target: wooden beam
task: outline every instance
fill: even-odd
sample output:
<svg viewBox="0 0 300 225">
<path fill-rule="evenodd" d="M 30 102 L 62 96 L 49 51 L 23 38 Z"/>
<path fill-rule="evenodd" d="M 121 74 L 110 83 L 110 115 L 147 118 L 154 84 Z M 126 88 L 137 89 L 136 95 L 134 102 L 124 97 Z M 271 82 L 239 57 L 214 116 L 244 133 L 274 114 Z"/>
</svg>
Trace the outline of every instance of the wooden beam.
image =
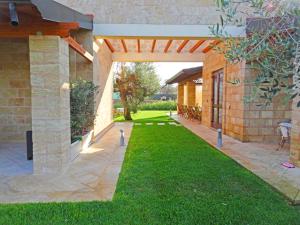
<svg viewBox="0 0 300 225">
<path fill-rule="evenodd" d="M 184 40 L 180 45 L 177 50 L 177 54 L 178 52 L 179 54 L 186 45 L 189 41 L 190 40 Z"/>
<path fill-rule="evenodd" d="M 179 54 L 176 52 L 171 53 L 157 52 L 151 53 L 150 51 L 146 52 L 139 53 L 135 52 L 130 52 L 126 53 L 122 52 L 116 52 L 112 54 L 112 58 L 114 62 L 203 62 L 205 58 L 205 54 L 203 53 L 199 53 L 197 52 L 193 54 L 183 52 Z"/>
<path fill-rule="evenodd" d="M 152 45 L 151 51 L 153 54 L 155 50 L 156 42 L 158 40 L 154 39 Z"/>
<path fill-rule="evenodd" d="M 208 52 L 222 41 L 218 40 L 215 40 L 205 48 L 201 51 L 204 53 L 207 53 Z"/>
<path fill-rule="evenodd" d="M 125 53 L 129 52 L 128 51 L 126 44 L 124 39 L 121 39 L 121 42 Z"/>
<path fill-rule="evenodd" d="M 193 53 L 207 40 L 199 40 L 190 50 L 190 51 L 188 52 Z"/>
<path fill-rule="evenodd" d="M 167 43 L 167 44 L 164 50 L 164 53 L 167 53 L 173 41 L 174 40 L 169 40 Z"/>
<path fill-rule="evenodd" d="M 93 56 L 87 51 L 75 40 L 71 37 L 69 37 L 65 38 L 65 41 L 68 42 L 69 46 L 73 49 L 78 53 L 88 60 L 88 61 L 93 62 Z"/>
<path fill-rule="evenodd" d="M 63 37 L 68 37 L 70 33 L 71 30 L 75 30 L 79 29 L 79 24 L 77 23 L 59 23 L 46 21 L 44 22 L 36 22 L 29 24 L 25 23 L 25 24 L 20 23 L 18 26 L 14 27 L 12 26 L 8 23 L 4 23 L 0 22 L 0 37 L 7 38 L 25 38 L 31 35 L 38 35 L 36 34 L 45 35 L 53 35 Z"/>
<path fill-rule="evenodd" d="M 114 47 L 112 45 L 108 39 L 104 39 L 104 41 L 109 49 L 110 49 L 111 53 L 114 53 L 115 51 Z"/>
<path fill-rule="evenodd" d="M 140 53 L 141 53 L 141 50 L 140 39 L 137 39 L 137 52 Z"/>
</svg>

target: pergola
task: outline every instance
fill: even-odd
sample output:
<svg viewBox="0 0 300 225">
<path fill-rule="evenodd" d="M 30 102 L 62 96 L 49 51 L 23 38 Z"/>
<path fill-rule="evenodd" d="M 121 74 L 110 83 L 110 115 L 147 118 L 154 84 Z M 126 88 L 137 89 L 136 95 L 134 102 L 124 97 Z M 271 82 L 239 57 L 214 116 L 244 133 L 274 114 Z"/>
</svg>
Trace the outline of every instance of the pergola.
<svg viewBox="0 0 300 225">
<path fill-rule="evenodd" d="M 205 54 L 211 50 L 215 46 L 221 41 L 212 39 L 190 38 L 170 37 L 172 38 L 162 37 L 131 37 L 100 37 L 97 39 L 101 42 L 105 42 L 112 54 L 113 61 L 125 62 L 136 61 L 147 61 L 151 62 L 158 61 L 169 61 L 178 62 L 182 61 L 199 62 L 203 61 Z"/>
</svg>

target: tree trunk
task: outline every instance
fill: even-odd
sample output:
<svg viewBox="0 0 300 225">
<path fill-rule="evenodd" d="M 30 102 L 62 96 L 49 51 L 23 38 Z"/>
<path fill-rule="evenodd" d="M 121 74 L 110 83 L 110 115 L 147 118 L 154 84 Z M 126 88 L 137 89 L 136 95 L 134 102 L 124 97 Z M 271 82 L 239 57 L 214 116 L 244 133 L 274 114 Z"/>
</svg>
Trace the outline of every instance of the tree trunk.
<svg viewBox="0 0 300 225">
<path fill-rule="evenodd" d="M 130 110 L 127 106 L 125 107 L 124 108 L 124 116 L 125 120 L 132 120 L 131 113 L 130 114 Z"/>
</svg>

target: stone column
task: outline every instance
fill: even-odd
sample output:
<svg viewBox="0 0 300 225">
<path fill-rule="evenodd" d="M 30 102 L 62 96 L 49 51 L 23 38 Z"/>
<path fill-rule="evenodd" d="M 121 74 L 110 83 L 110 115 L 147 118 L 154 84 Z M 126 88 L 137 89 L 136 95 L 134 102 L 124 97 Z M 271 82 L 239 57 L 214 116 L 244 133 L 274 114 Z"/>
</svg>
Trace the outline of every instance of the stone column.
<svg viewBox="0 0 300 225">
<path fill-rule="evenodd" d="M 30 65 L 30 71 L 32 91 L 32 120 L 33 142 L 33 162 L 35 174 L 48 173 L 58 173 L 63 170 L 68 163 L 69 159 L 70 137 L 70 102 L 69 79 L 69 49 L 68 45 L 64 40 L 57 36 L 29 36 Z"/>
<path fill-rule="evenodd" d="M 293 99 L 292 112 L 292 121 L 291 140 L 290 159 L 292 163 L 293 163 L 297 166 L 300 167 L 300 108 L 296 106 L 298 105 L 296 104 L 300 101 L 300 97 L 297 97 Z"/>
<path fill-rule="evenodd" d="M 184 85 L 182 84 L 178 84 L 177 91 L 177 102 L 179 105 L 183 105 L 184 103 Z"/>
<path fill-rule="evenodd" d="M 190 106 L 195 106 L 196 94 L 195 96 L 196 90 L 196 86 L 194 82 L 190 81 L 188 81 L 186 85 L 187 85 L 187 105 Z"/>
</svg>

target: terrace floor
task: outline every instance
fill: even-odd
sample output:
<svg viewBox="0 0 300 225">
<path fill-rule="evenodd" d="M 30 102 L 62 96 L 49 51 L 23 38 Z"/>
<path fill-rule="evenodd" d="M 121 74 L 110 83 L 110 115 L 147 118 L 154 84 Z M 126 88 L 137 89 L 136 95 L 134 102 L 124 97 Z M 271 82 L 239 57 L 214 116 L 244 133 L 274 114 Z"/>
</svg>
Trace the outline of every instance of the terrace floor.
<svg viewBox="0 0 300 225">
<path fill-rule="evenodd" d="M 2 158 L 0 161 L 0 171 L 3 170 L 0 174 L 0 203 L 14 203 L 37 202 L 57 202 L 66 201 L 70 202 L 83 201 L 106 200 L 111 200 L 113 196 L 119 176 L 124 158 L 126 147 L 120 147 L 120 129 L 125 130 L 125 140 L 128 141 L 132 130 L 132 123 L 115 123 L 115 125 L 88 149 L 80 154 L 66 169 L 63 173 L 54 175 L 44 175 L 24 174 L 25 165 L 21 165 L 20 168 L 11 166 L 9 162 L 13 163 L 17 166 L 19 161 L 23 163 L 28 161 L 22 159 L 27 156 L 20 154 L 21 145 L 11 149 L 6 148 L 6 150 L 13 150 L 10 154 L 6 153 L 6 164 L 2 165 Z M 32 166 L 27 165 L 32 171 Z M 5 170 L 6 166 L 11 169 Z"/>
<path fill-rule="evenodd" d="M 33 170 L 33 165 L 32 161 L 27 160 L 26 144 L 18 143 L 0 143 L 0 177 L 3 176 L 12 176 L 25 175 L 32 174 Z"/>
<path fill-rule="evenodd" d="M 234 160 L 261 178 L 281 192 L 295 204 L 300 204 L 300 168 L 295 168 L 289 169 L 282 166 L 281 163 L 289 161 L 289 154 L 288 150 L 276 151 L 277 146 L 273 144 L 251 143 L 244 143 L 223 134 L 223 146 L 220 150 Z M 187 120 L 174 114 L 172 117 L 188 129 L 203 139 L 211 145 L 217 148 L 217 132 L 215 129 L 204 126 L 199 122 Z"/>
</svg>

